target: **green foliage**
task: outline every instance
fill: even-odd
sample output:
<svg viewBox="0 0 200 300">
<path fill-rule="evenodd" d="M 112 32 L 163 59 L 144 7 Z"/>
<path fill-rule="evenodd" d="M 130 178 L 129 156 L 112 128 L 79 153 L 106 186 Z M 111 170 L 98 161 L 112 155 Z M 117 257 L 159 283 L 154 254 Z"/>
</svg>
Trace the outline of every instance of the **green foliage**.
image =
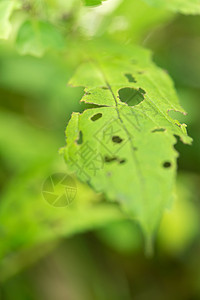
<svg viewBox="0 0 200 300">
<path fill-rule="evenodd" d="M 1 194 L 1 208 L 0 212 L 1 224 L 1 237 L 5 242 L 1 244 L 0 251 L 0 270 L 1 268 L 0 280 L 4 280 L 18 272 L 23 268 L 30 264 L 32 256 L 34 260 L 45 254 L 49 250 L 56 245 L 56 241 L 60 238 L 66 237 L 100 227 L 105 226 L 111 222 L 125 218 L 116 205 L 109 205 L 102 201 L 102 197 L 96 194 L 88 187 L 77 181 L 77 196 L 73 203 L 68 207 L 57 209 L 48 205 L 42 196 L 41 189 L 45 178 L 52 172 L 67 172 L 56 154 L 59 146 L 59 142 L 54 135 L 35 128 L 15 115 L 4 113 L 2 112 L 0 116 L 0 125 L 7 131 L 1 131 L 0 138 L 1 139 L 0 150 L 1 156 L 4 160 L 4 164 L 16 174 L 12 176 Z M 38 247 L 38 250 L 32 255 L 32 248 Z M 50 247 L 40 246 L 47 243 L 52 243 Z M 9 256 L 12 251 L 13 253 L 12 257 Z"/>
<path fill-rule="evenodd" d="M 111 15 L 106 17 L 103 21 L 103 25 L 100 27 L 99 31 L 100 33 L 104 29 L 106 34 L 111 33 L 113 37 L 117 40 L 122 42 L 126 42 L 127 40 L 137 42 L 143 39 L 147 31 L 154 27 L 158 24 L 160 25 L 165 23 L 172 18 L 172 12 L 159 8 L 152 7 L 145 3 L 141 0 L 134 0 L 130 1 L 121 1 L 119 6 L 113 11 Z"/>
<path fill-rule="evenodd" d="M 186 14 L 200 14 L 200 4 L 199 0 L 159 0 L 143 0 L 147 3 L 153 6 L 160 7 L 160 8 L 169 9 L 173 11 L 177 11 Z"/>
<path fill-rule="evenodd" d="M 148 52 L 140 48 L 127 48 L 122 54 L 115 44 L 108 55 L 100 56 L 96 60 L 82 65 L 69 83 L 74 86 L 85 86 L 85 94 L 81 101 L 99 106 L 91 109 L 85 110 L 83 114 L 74 113 L 69 123 L 66 131 L 67 143 L 65 150 L 65 158 L 67 163 L 83 182 L 88 182 L 96 191 L 105 193 L 109 199 L 119 201 L 126 213 L 139 221 L 145 231 L 148 235 L 153 233 L 159 222 L 165 208 L 169 206 L 171 202 L 175 180 L 177 153 L 173 147 L 176 142 L 174 135 L 179 136 L 184 143 L 191 143 L 191 139 L 187 136 L 185 124 L 181 124 L 169 116 L 169 111 L 173 110 L 185 113 L 180 106 L 170 78 L 167 74 L 152 63 Z"/>
<path fill-rule="evenodd" d="M 110 247 L 120 252 L 121 253 L 132 253 L 136 251 L 142 247 L 142 237 L 140 229 L 132 221 L 122 220 L 108 224 L 102 228 L 99 229 L 96 234 L 105 243 Z"/>
<path fill-rule="evenodd" d="M 13 1 L 7 1 L 5 0 L 0 2 L 0 39 L 7 39 L 9 36 L 11 32 L 12 28 L 12 26 L 10 22 L 10 17 L 12 13 L 15 6 L 15 2 Z"/>
<path fill-rule="evenodd" d="M 104 1 L 106 0 L 83 0 L 85 5 L 88 6 L 94 6 L 99 5 Z"/>
<path fill-rule="evenodd" d="M 46 203 L 41 194 L 41 189 L 44 179 L 50 174 L 48 169 L 51 164 L 46 164 L 39 164 L 13 179 L 5 190 L 2 198 L 3 202 L 0 213 L 1 221 L 1 228 L 7 229 L 6 234 L 2 232 L 1 236 L 5 238 L 3 243 L 0 248 L 0 270 L 1 268 L 0 281 L 4 280 L 17 272 L 23 267 L 30 263 L 29 258 L 31 248 L 47 243 L 54 242 L 63 237 L 69 237 L 75 234 L 82 233 L 86 231 L 104 226 L 110 222 L 123 219 L 123 215 L 118 208 L 114 205 L 109 206 L 101 201 L 101 197 L 97 195 L 88 187 L 77 182 L 77 189 L 78 193 L 74 202 L 69 206 L 58 209 Z M 41 256 L 43 250 L 41 249 L 35 253 L 36 258 Z M 7 259 L 12 251 L 13 253 L 12 258 Z M 58 164 L 57 172 L 61 171 Z M 21 217 L 19 223 L 19 212 Z"/>
<path fill-rule="evenodd" d="M 27 54 L 31 54 L 39 57 L 43 55 L 48 48 L 62 49 L 64 45 L 64 42 L 62 37 L 60 33 L 49 23 L 44 22 L 40 21 L 33 22 L 28 20 L 23 24 L 18 33 L 17 39 L 16 42 L 17 47 L 20 53 L 24 55 Z"/>
<path fill-rule="evenodd" d="M 196 180 L 194 175 L 184 174 L 180 173 L 177 179 L 176 192 L 176 198 L 173 204 L 172 209 L 166 211 L 163 218 L 159 229 L 158 236 L 159 245 L 167 252 L 173 254 L 178 254 L 182 252 L 192 241 L 198 234 L 199 222 L 198 212 L 197 211 L 194 204 L 195 202 L 196 193 L 194 185 L 195 180 Z M 191 220 L 187 223 L 186 220 Z M 192 198 L 195 201 L 191 201 Z"/>
<path fill-rule="evenodd" d="M 199 101 L 199 66 L 198 62 L 199 44 L 199 17 L 175 16 L 174 11 L 195 14 L 200 13 L 199 2 L 182 0 L 130 0 L 116 1 L 101 8 L 102 0 L 22 0 L 0 0 L 0 64 L 1 68 L 0 85 L 0 128 L 0 160 L 1 164 L 0 175 L 0 236 L 3 241 L 0 246 L 0 280 L 4 280 L 13 275 L 54 247 L 59 240 L 81 233 L 98 230 L 96 236 L 113 250 L 128 254 L 139 251 L 144 247 L 139 222 L 146 236 L 146 243 L 151 242 L 151 237 L 157 238 L 160 249 L 173 255 L 181 252 L 191 244 L 198 233 L 198 214 L 195 206 L 192 202 L 198 193 L 199 182 L 194 190 L 192 186 L 199 178 L 188 173 L 176 182 L 178 152 L 182 153 L 179 163 L 182 169 L 197 172 L 200 165 L 199 152 Z M 42 188 L 44 181 L 49 175 L 58 172 L 71 172 L 75 174 L 77 187 L 77 197 L 71 205 L 60 209 L 51 206 L 42 199 Z M 176 80 L 181 101 L 188 111 L 191 134 L 195 141 L 194 147 L 180 148 L 182 144 L 191 144 L 191 139 L 187 135 L 184 117 L 185 112 L 180 105 L 172 81 L 166 71 Z M 152 40 L 156 55 L 156 61 L 165 71 L 152 62 L 151 52 L 135 44 L 141 44 L 150 49 Z M 67 125 L 66 134 L 67 144 L 64 148 L 64 131 Z M 100 291 L 96 299 L 105 299 L 104 295 Z M 74 88 L 66 85 L 74 72 L 70 83 Z M 59 154 L 60 147 L 65 160 Z M 127 298 L 121 293 L 119 299 Z M 192 92 L 187 87 L 196 87 Z M 118 295 L 109 298 L 117 300 Z M 114 286 L 114 296 L 118 293 Z M 81 97 L 81 104 L 77 103 Z M 88 255 L 89 262 L 92 256 Z"/>
</svg>

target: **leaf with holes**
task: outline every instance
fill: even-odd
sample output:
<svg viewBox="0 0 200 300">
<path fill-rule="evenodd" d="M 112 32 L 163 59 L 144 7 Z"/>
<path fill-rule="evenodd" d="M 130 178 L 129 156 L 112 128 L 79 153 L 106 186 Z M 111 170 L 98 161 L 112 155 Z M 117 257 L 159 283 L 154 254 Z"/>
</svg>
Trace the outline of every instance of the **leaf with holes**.
<svg viewBox="0 0 200 300">
<path fill-rule="evenodd" d="M 169 114 L 171 110 L 185 113 L 179 104 L 172 82 L 167 74 L 152 63 L 150 53 L 142 48 L 129 48 L 117 51 L 115 46 L 116 52 L 109 51 L 94 61 L 85 63 L 79 68 L 69 83 L 74 86 L 85 86 L 85 94 L 81 101 L 87 103 L 93 104 L 94 108 L 88 109 L 81 113 L 73 113 L 66 130 L 66 139 L 67 145 L 64 150 L 65 160 L 71 170 L 75 172 L 82 181 L 90 184 L 96 191 L 105 193 L 108 199 L 119 202 L 128 216 L 138 220 L 147 235 L 151 235 L 158 225 L 163 212 L 171 203 L 177 167 L 176 162 L 178 154 L 174 148 L 176 141 L 175 134 L 185 143 L 191 143 L 191 139 L 187 136 L 185 124 L 181 124 L 176 120 L 172 119 Z M 104 52 L 99 49 L 99 54 Z"/>
<path fill-rule="evenodd" d="M 153 6 L 161 8 L 169 9 L 173 11 L 177 11 L 186 14 L 200 14 L 200 1 L 198 0 L 158 0 L 143 0 L 147 3 Z"/>
</svg>

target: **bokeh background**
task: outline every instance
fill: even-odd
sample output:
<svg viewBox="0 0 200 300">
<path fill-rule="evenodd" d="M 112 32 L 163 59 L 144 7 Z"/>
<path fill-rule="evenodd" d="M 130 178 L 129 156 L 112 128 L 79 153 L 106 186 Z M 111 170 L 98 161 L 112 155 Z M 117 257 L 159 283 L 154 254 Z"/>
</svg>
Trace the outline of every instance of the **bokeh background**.
<svg viewBox="0 0 200 300">
<path fill-rule="evenodd" d="M 65 8 L 65 18 L 67 49 L 63 55 L 55 51 L 48 51 L 40 58 L 29 55 L 21 55 L 13 42 L 0 42 L 0 272 L 0 299 L 11 300 L 104 300 L 130 299 L 143 300 L 157 299 L 192 300 L 200 299 L 200 143 L 199 135 L 200 123 L 199 113 L 200 109 L 200 16 L 187 16 L 149 7 L 140 0 L 124 1 L 111 0 L 96 8 L 82 8 L 77 12 L 76 3 Z M 166 212 L 156 237 L 153 257 L 146 257 L 144 249 L 144 238 L 137 224 L 124 219 L 117 204 L 108 204 L 102 194 L 96 194 L 88 187 L 77 181 L 77 196 L 72 205 L 62 208 L 51 207 L 42 197 L 42 185 L 48 176 L 55 173 L 67 172 L 67 167 L 58 150 L 65 145 L 65 129 L 72 112 L 84 110 L 84 105 L 79 103 L 83 92 L 83 88 L 70 88 L 67 83 L 75 68 L 79 62 L 74 53 L 77 43 L 96 38 L 110 38 L 122 44 L 122 51 L 126 44 L 137 43 L 152 50 L 154 61 L 168 72 L 173 79 L 182 105 L 188 113 L 187 117 L 179 115 L 179 120 L 188 124 L 188 133 L 194 140 L 192 146 L 183 145 L 179 140 L 175 148 L 179 151 L 176 197 L 172 211 Z"/>
</svg>

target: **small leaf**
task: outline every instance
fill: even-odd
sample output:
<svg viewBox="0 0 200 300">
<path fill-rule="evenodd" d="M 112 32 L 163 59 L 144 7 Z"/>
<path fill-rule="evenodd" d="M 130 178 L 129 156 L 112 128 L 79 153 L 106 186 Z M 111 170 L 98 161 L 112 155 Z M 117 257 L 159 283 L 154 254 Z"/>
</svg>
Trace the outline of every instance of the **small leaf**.
<svg viewBox="0 0 200 300">
<path fill-rule="evenodd" d="M 149 237 L 158 225 L 164 211 L 171 203 L 175 181 L 177 153 L 174 147 L 176 140 L 174 135 L 179 136 L 184 143 L 191 143 L 191 139 L 187 135 L 184 124 L 179 124 L 169 116 L 168 111 L 172 110 L 184 112 L 179 103 L 171 80 L 167 74 L 152 63 L 148 52 L 140 48 L 130 48 L 126 50 L 107 55 L 82 65 L 70 82 L 73 86 L 85 86 L 85 95 L 81 101 L 98 105 L 99 108 L 88 109 L 81 114 L 77 113 L 73 114 L 66 130 L 67 144 L 65 151 L 65 159 L 69 167 L 74 171 L 83 182 L 88 182 L 96 191 L 105 193 L 108 199 L 119 202 L 129 216 L 138 220 Z M 82 144 L 77 143 L 81 131 L 82 137 Z M 99 53 L 103 52 L 98 49 Z"/>
<path fill-rule="evenodd" d="M 186 14 L 200 14 L 200 1 L 198 0 L 157 0 L 143 0 L 148 4 L 159 8 L 163 8 L 171 10 L 176 12 L 180 12 Z"/>
<path fill-rule="evenodd" d="M 60 33 L 58 32 L 54 26 L 49 23 L 48 23 L 41 21 L 31 21 L 27 20 L 22 26 L 19 30 L 16 43 L 18 49 L 20 53 L 24 55 L 27 54 L 32 54 L 30 55 L 41 57 L 48 49 L 53 48 L 60 49 L 64 46 L 64 42 L 62 37 Z"/>
<path fill-rule="evenodd" d="M 83 0 L 86 7 L 87 6 L 96 6 L 102 4 L 103 1 L 106 1 L 104 0 Z"/>
<path fill-rule="evenodd" d="M 11 32 L 12 28 L 11 24 L 9 19 L 10 19 L 12 13 L 15 6 L 15 3 L 12 1 L 1 1 L 0 4 L 0 39 L 7 39 L 9 36 Z"/>
</svg>

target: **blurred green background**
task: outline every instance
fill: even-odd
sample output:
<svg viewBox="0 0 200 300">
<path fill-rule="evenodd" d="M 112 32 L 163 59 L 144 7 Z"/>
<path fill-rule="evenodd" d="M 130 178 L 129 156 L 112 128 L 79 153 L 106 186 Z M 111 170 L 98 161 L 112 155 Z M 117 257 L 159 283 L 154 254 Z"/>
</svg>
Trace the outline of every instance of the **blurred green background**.
<svg viewBox="0 0 200 300">
<path fill-rule="evenodd" d="M 200 141 L 199 137 L 200 121 L 199 115 L 200 107 L 200 16 L 184 16 L 149 7 L 141 1 L 112 1 L 112 6 L 105 3 L 99 8 L 82 8 L 81 12 L 76 12 L 76 0 L 73 7 L 67 7 L 66 29 L 67 51 L 62 55 L 55 51 L 50 51 L 38 58 L 31 55 L 21 55 L 12 43 L 0 42 L 0 230 L 0 299 L 11 300 L 104 300 L 131 299 L 142 300 L 157 299 L 192 300 L 200 299 L 200 173 Z M 125 219 L 117 204 L 108 204 L 102 194 L 96 194 L 88 187 L 77 181 L 77 195 L 75 201 L 69 206 L 62 208 L 51 207 L 42 197 L 42 186 L 48 175 L 68 171 L 59 150 L 65 143 L 65 128 L 73 111 L 81 111 L 85 108 L 79 101 L 83 92 L 83 88 L 72 88 L 66 85 L 79 62 L 74 52 L 78 52 L 82 42 L 97 37 L 110 38 L 119 42 L 123 47 L 134 42 L 152 50 L 154 61 L 168 72 L 173 79 L 182 105 L 188 113 L 187 117 L 180 116 L 188 125 L 188 133 L 194 140 L 192 146 L 183 145 L 179 140 L 175 148 L 180 152 L 175 204 L 171 212 L 166 212 L 156 238 L 154 255 L 151 259 L 145 256 L 143 235 L 137 225 Z"/>
</svg>

